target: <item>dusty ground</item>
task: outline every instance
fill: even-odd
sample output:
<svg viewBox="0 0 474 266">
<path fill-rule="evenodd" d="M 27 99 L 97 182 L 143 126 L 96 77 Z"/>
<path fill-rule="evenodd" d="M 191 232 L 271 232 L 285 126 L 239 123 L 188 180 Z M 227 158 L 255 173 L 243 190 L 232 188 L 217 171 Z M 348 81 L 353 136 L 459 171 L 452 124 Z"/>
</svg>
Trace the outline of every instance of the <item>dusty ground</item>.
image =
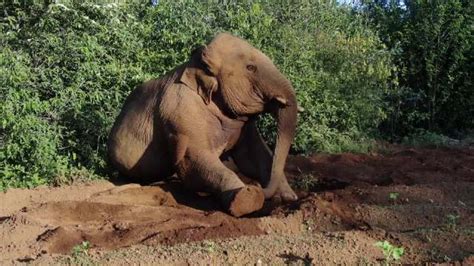
<svg viewBox="0 0 474 266">
<path fill-rule="evenodd" d="M 365 155 L 345 154 L 290 158 L 286 170 L 293 187 L 297 187 L 300 201 L 282 206 L 268 201 L 263 210 L 246 218 L 237 219 L 221 212 L 211 197 L 181 191 L 179 182 L 171 181 L 153 186 L 140 186 L 132 184 L 119 186 L 105 180 L 56 188 L 43 187 L 30 190 L 12 189 L 0 195 L 0 265 L 20 263 L 49 264 L 55 263 L 92 264 L 251 264 L 255 265 L 270 264 L 373 264 L 382 262 L 383 254 L 374 244 L 385 239 L 396 246 L 405 247 L 402 263 L 450 262 L 474 265 L 474 149 L 412 149 L 397 147 L 378 154 Z M 92 247 L 79 249 L 77 245 L 85 241 Z"/>
</svg>

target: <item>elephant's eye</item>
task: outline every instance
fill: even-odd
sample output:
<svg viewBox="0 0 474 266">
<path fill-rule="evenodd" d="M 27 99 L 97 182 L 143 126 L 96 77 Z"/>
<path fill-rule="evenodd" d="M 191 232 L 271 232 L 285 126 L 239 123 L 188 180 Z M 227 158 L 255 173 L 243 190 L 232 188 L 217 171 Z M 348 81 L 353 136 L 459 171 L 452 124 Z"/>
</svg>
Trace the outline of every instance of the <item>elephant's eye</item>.
<svg viewBox="0 0 474 266">
<path fill-rule="evenodd" d="M 255 65 L 249 65 L 251 64 L 247 65 L 247 67 L 246 67 L 248 71 L 253 72 L 254 72 L 258 69 L 257 68 Z"/>
</svg>

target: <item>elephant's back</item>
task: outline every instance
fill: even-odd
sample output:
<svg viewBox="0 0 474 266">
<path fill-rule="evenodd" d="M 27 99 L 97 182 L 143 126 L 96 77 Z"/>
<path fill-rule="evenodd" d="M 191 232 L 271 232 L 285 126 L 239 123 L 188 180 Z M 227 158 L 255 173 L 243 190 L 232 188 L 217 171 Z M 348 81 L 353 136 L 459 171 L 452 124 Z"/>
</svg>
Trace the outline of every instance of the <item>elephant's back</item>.
<svg viewBox="0 0 474 266">
<path fill-rule="evenodd" d="M 135 88 L 133 92 L 127 97 L 122 109 L 113 126 L 108 139 L 108 155 L 110 163 L 115 167 L 123 174 L 136 178 L 142 179 L 149 179 L 158 175 L 163 171 L 156 164 L 164 165 L 162 153 L 160 132 L 154 132 L 154 112 L 157 102 L 163 89 L 163 84 L 162 80 L 151 80 Z"/>
<path fill-rule="evenodd" d="M 114 137 L 122 130 L 131 130 L 137 134 L 137 138 L 147 142 L 151 141 L 151 134 L 153 130 L 153 115 L 162 98 L 163 94 L 175 81 L 178 75 L 179 67 L 159 79 L 153 79 L 143 83 L 135 88 L 126 99 L 120 112 L 113 126 L 109 139 Z"/>
<path fill-rule="evenodd" d="M 151 141 L 153 125 L 153 110 L 160 92 L 159 84 L 159 80 L 151 80 L 136 87 L 126 99 L 121 111 L 116 120 L 112 129 L 109 139 L 113 139 L 119 137 L 123 134 L 134 134 L 136 139 L 146 143 Z"/>
</svg>

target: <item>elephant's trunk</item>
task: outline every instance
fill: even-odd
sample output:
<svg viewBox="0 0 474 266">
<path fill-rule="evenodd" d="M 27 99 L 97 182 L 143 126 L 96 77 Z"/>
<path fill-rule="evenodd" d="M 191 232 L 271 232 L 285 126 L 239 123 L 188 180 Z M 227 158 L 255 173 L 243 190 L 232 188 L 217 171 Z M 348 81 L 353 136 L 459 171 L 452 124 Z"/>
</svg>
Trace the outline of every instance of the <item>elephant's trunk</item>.
<svg viewBox="0 0 474 266">
<path fill-rule="evenodd" d="M 287 85 L 284 90 L 284 97 L 287 101 L 285 105 L 281 105 L 275 112 L 275 116 L 277 121 L 277 133 L 275 150 L 274 150 L 270 181 L 266 188 L 264 188 L 265 197 L 268 198 L 272 197 L 275 193 L 280 183 L 285 181 L 284 168 L 291 144 L 294 138 L 296 129 L 297 113 L 298 112 L 296 98 L 295 94 L 291 85 Z"/>
</svg>

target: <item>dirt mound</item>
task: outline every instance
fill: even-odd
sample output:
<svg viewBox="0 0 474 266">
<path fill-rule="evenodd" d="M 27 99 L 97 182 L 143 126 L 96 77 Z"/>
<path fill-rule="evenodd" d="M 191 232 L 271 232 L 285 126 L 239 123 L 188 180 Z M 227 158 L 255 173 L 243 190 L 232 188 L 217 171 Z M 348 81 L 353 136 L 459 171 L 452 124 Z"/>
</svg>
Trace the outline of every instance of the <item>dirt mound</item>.
<svg viewBox="0 0 474 266">
<path fill-rule="evenodd" d="M 278 244 L 264 254 L 273 254 L 269 263 L 286 262 L 290 259 L 301 258 L 305 261 L 311 261 L 315 258 L 333 258 L 328 262 L 335 263 L 349 261 L 359 264 L 358 260 L 338 260 L 339 244 L 350 238 L 350 248 L 370 262 L 377 261 L 382 254 L 375 252 L 364 256 L 364 250 L 375 250 L 373 244 L 379 240 L 388 240 L 395 245 L 407 247 L 404 262 L 416 262 L 462 260 L 474 252 L 474 194 L 474 150 L 444 149 L 439 150 L 423 149 L 398 149 L 384 154 L 362 155 L 351 154 L 302 156 L 291 157 L 286 169 L 288 177 L 300 196 L 300 200 L 294 203 L 281 205 L 266 201 L 263 210 L 244 218 L 235 218 L 220 211 L 220 207 L 212 196 L 199 195 L 183 190 L 179 182 L 172 181 L 151 186 L 141 186 L 133 184 L 117 186 L 105 181 L 59 188 L 40 188 L 32 190 L 11 190 L 0 195 L 0 255 L 0 264 L 16 261 L 42 260 L 54 253 L 70 254 L 73 247 L 85 241 L 89 242 L 93 250 L 102 251 L 138 245 L 153 246 L 242 237 L 255 236 L 271 242 L 267 237 L 278 239 L 286 235 L 288 240 L 280 243 L 283 247 L 295 241 L 304 246 L 307 254 L 294 255 L 302 250 L 295 249 L 294 253 L 274 254 L 279 248 Z M 178 259 L 155 261 L 161 263 L 183 262 Z"/>
<path fill-rule="evenodd" d="M 3 225 L 9 225 L 13 228 L 17 227 L 19 223 L 44 228 L 43 232 L 36 237 L 36 249 L 43 253 L 69 253 L 75 245 L 88 241 L 92 247 L 110 249 L 144 243 L 165 243 L 172 244 L 187 241 L 194 241 L 208 238 L 233 237 L 244 235 L 254 235 L 264 233 L 259 225 L 248 219 L 237 219 L 220 212 L 209 212 L 203 211 L 178 204 L 172 195 L 159 187 L 141 187 L 136 185 L 113 188 L 96 194 L 83 201 L 53 201 L 22 209 L 20 212 L 4 220 Z"/>
</svg>

